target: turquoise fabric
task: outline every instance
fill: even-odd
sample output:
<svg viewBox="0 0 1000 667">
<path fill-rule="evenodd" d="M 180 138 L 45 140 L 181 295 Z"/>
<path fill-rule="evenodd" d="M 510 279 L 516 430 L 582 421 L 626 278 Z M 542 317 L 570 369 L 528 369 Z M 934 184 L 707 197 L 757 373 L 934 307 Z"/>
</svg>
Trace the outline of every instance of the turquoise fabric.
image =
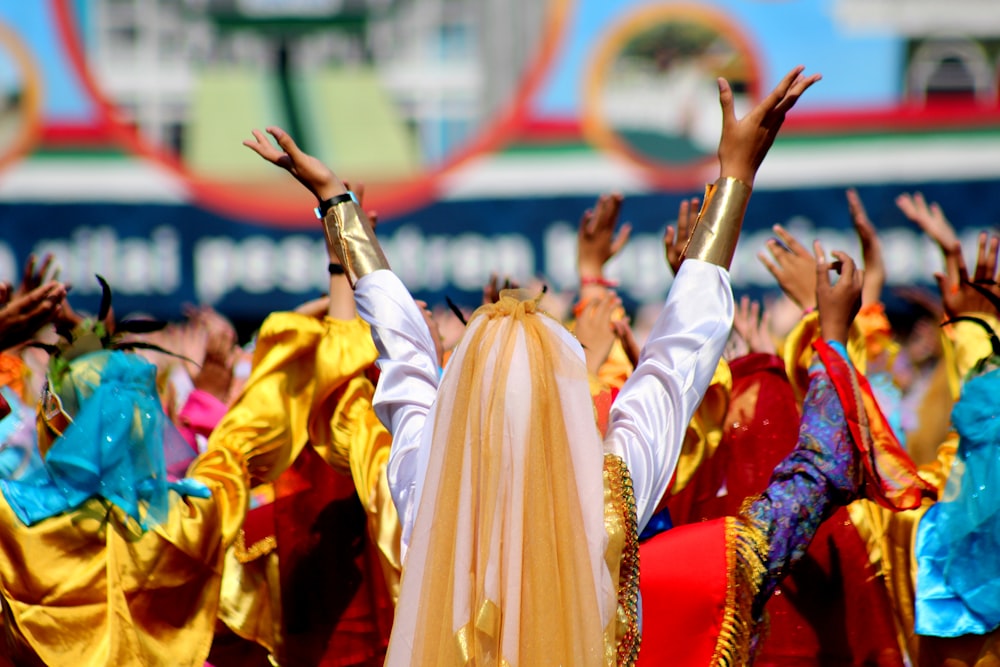
<svg viewBox="0 0 1000 667">
<path fill-rule="evenodd" d="M 178 443 L 183 441 L 163 411 L 155 386 L 156 368 L 136 355 L 123 352 L 100 351 L 75 359 L 60 394 L 71 394 L 78 408 L 63 436 L 55 441 L 45 457 L 43 466 L 18 480 L 0 481 L 0 489 L 21 521 L 27 525 L 33 525 L 47 518 L 73 510 L 94 497 L 102 498 L 117 506 L 144 530 L 163 522 L 169 510 L 169 490 L 206 499 L 210 495 L 207 487 L 189 478 L 172 483 L 167 476 L 168 459 L 179 455 Z"/>
<path fill-rule="evenodd" d="M 37 432 L 34 421 L 34 411 L 24 404 L 9 386 L 0 387 L 0 391 L 10 408 L 10 413 L 0 421 L 0 479 L 20 478 L 42 465 L 42 461 L 38 452 L 37 439 Z"/>
<path fill-rule="evenodd" d="M 1000 369 L 966 381 L 961 397 L 952 412 L 952 422 L 960 437 L 958 449 L 942 499 L 928 510 L 918 527 L 915 549 L 917 557 L 916 629 L 918 634 L 951 637 L 967 634 L 984 634 L 1000 626 Z"/>
</svg>

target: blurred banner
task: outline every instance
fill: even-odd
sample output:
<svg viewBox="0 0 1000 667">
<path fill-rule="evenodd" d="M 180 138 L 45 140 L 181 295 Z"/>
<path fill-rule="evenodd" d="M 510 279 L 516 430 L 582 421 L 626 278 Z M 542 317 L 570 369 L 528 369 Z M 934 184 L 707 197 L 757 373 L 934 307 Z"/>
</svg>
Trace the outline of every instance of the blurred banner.
<svg viewBox="0 0 1000 667">
<path fill-rule="evenodd" d="M 598 192 L 616 190 L 628 195 L 624 215 L 639 232 L 614 268 L 629 303 L 660 298 L 669 284 L 660 237 L 682 197 L 695 195 L 717 175 L 715 153 L 720 125 L 715 78 L 723 75 L 733 84 L 739 110 L 747 110 L 797 63 L 825 75 L 792 112 L 759 178 L 734 270 L 736 288 L 758 291 L 774 285 L 756 257 L 775 222 L 788 225 L 804 239 L 819 235 L 831 246 L 858 248 L 849 231 L 843 188 L 856 185 L 886 241 L 890 283 L 927 282 L 939 259 L 892 204 L 897 193 L 919 189 L 941 203 L 952 222 L 969 233 L 1000 221 L 1000 19 L 993 0 L 726 0 L 699 2 L 540 0 L 41 0 L 0 4 L 0 279 L 13 279 L 26 252 L 54 251 L 77 300 L 98 289 L 93 272 L 109 278 L 119 307 L 174 317 L 183 301 L 208 302 L 235 316 L 253 318 L 311 297 L 326 287 L 325 251 L 308 196 L 288 177 L 240 145 L 253 129 L 279 124 L 346 179 L 366 184 L 366 207 L 380 213 L 379 232 L 393 266 L 416 295 L 438 302 L 446 294 L 470 304 L 492 270 L 525 280 L 537 276 L 555 289 L 572 289 L 576 221 Z"/>
</svg>

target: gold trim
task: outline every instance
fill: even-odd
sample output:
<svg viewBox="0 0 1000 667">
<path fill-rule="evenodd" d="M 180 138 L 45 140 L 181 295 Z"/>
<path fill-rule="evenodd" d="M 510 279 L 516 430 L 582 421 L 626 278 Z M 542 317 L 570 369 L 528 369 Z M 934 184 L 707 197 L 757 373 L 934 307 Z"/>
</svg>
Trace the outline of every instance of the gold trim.
<svg viewBox="0 0 1000 667">
<path fill-rule="evenodd" d="M 259 540 L 248 548 L 245 541 L 245 532 L 241 527 L 234 544 L 235 553 L 237 560 L 241 563 L 248 563 L 270 553 L 276 549 L 276 538 L 272 535 Z"/>
<path fill-rule="evenodd" d="M 752 663 L 753 638 L 763 623 L 754 617 L 753 604 L 763 585 L 766 574 L 766 558 L 769 551 L 769 542 L 761 528 L 741 511 L 740 517 L 727 517 L 725 523 L 727 582 L 726 601 L 723 619 L 711 662 L 714 667 L 741 667 Z M 744 503 L 745 507 L 754 498 L 750 498 Z"/>
<path fill-rule="evenodd" d="M 637 661 L 641 640 L 641 633 L 639 627 L 639 544 L 636 505 L 631 477 L 626 463 L 617 455 L 605 454 L 605 468 L 608 473 L 608 481 L 615 512 L 620 514 L 625 535 L 620 560 L 617 601 L 618 607 L 616 617 L 620 625 L 616 630 L 617 642 L 615 650 L 617 667 L 631 667 Z"/>
<path fill-rule="evenodd" d="M 751 194 L 750 186 L 732 177 L 719 178 L 714 184 L 707 187 L 704 201 L 692 234 L 683 253 L 683 257 L 702 260 L 728 269 L 731 264 L 748 202 Z"/>
<path fill-rule="evenodd" d="M 377 270 L 391 268 L 386 258 L 364 211 L 358 204 L 349 200 L 337 204 L 330 208 L 323 220 L 324 230 L 329 247 L 337 256 L 353 289 L 360 278 Z"/>
</svg>

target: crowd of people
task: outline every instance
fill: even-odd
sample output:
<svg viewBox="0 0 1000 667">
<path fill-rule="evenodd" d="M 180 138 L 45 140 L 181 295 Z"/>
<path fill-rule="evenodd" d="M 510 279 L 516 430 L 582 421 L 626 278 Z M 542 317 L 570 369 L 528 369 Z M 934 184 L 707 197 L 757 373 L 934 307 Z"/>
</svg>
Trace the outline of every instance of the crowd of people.
<svg viewBox="0 0 1000 667">
<path fill-rule="evenodd" d="M 295 178 L 316 197 L 330 252 L 329 294 L 292 312 L 273 312 L 243 347 L 229 321 L 210 308 L 192 308 L 175 324 L 115 315 L 108 284 L 97 314 L 76 313 L 49 257 L 28 260 L 19 286 L 0 286 L 0 628 L 0 665 L 574 665 L 1000 665 L 1000 405 L 993 399 L 1000 376 L 1000 237 L 983 232 L 971 276 L 958 237 L 940 209 L 917 194 L 901 194 L 896 204 L 941 247 L 945 271 L 935 275 L 940 294 L 909 289 L 907 313 L 886 312 L 882 299 L 891 265 L 857 193 L 849 189 L 845 206 L 861 241 L 861 260 L 795 238 L 780 225 L 760 256 L 783 293 L 773 301 L 734 300 L 728 272 L 758 170 L 797 98 L 820 79 L 797 67 L 744 118 L 736 118 L 731 88 L 720 78 L 720 176 L 701 200 L 684 201 L 664 237 L 665 269 L 676 277 L 650 331 L 635 333 L 604 267 L 628 240 L 629 228 L 617 224 L 623 197 L 603 194 L 579 221 L 579 292 L 570 308 L 544 289 L 519 289 L 511 278 L 490 282 L 476 311 L 435 312 L 412 298 L 380 248 L 359 187 L 355 191 L 278 127 L 255 132 L 245 146 Z"/>
</svg>

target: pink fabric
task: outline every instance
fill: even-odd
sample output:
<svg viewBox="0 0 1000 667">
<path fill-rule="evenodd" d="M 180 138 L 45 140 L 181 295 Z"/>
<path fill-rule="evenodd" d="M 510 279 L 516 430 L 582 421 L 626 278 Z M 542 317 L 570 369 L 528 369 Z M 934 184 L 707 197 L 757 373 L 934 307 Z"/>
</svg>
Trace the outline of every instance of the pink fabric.
<svg viewBox="0 0 1000 667">
<path fill-rule="evenodd" d="M 182 436 L 194 450 L 198 451 L 196 436 L 200 435 L 207 438 L 227 412 L 227 405 L 211 394 L 202 390 L 195 389 L 190 395 L 177 417 L 177 426 Z"/>
</svg>

